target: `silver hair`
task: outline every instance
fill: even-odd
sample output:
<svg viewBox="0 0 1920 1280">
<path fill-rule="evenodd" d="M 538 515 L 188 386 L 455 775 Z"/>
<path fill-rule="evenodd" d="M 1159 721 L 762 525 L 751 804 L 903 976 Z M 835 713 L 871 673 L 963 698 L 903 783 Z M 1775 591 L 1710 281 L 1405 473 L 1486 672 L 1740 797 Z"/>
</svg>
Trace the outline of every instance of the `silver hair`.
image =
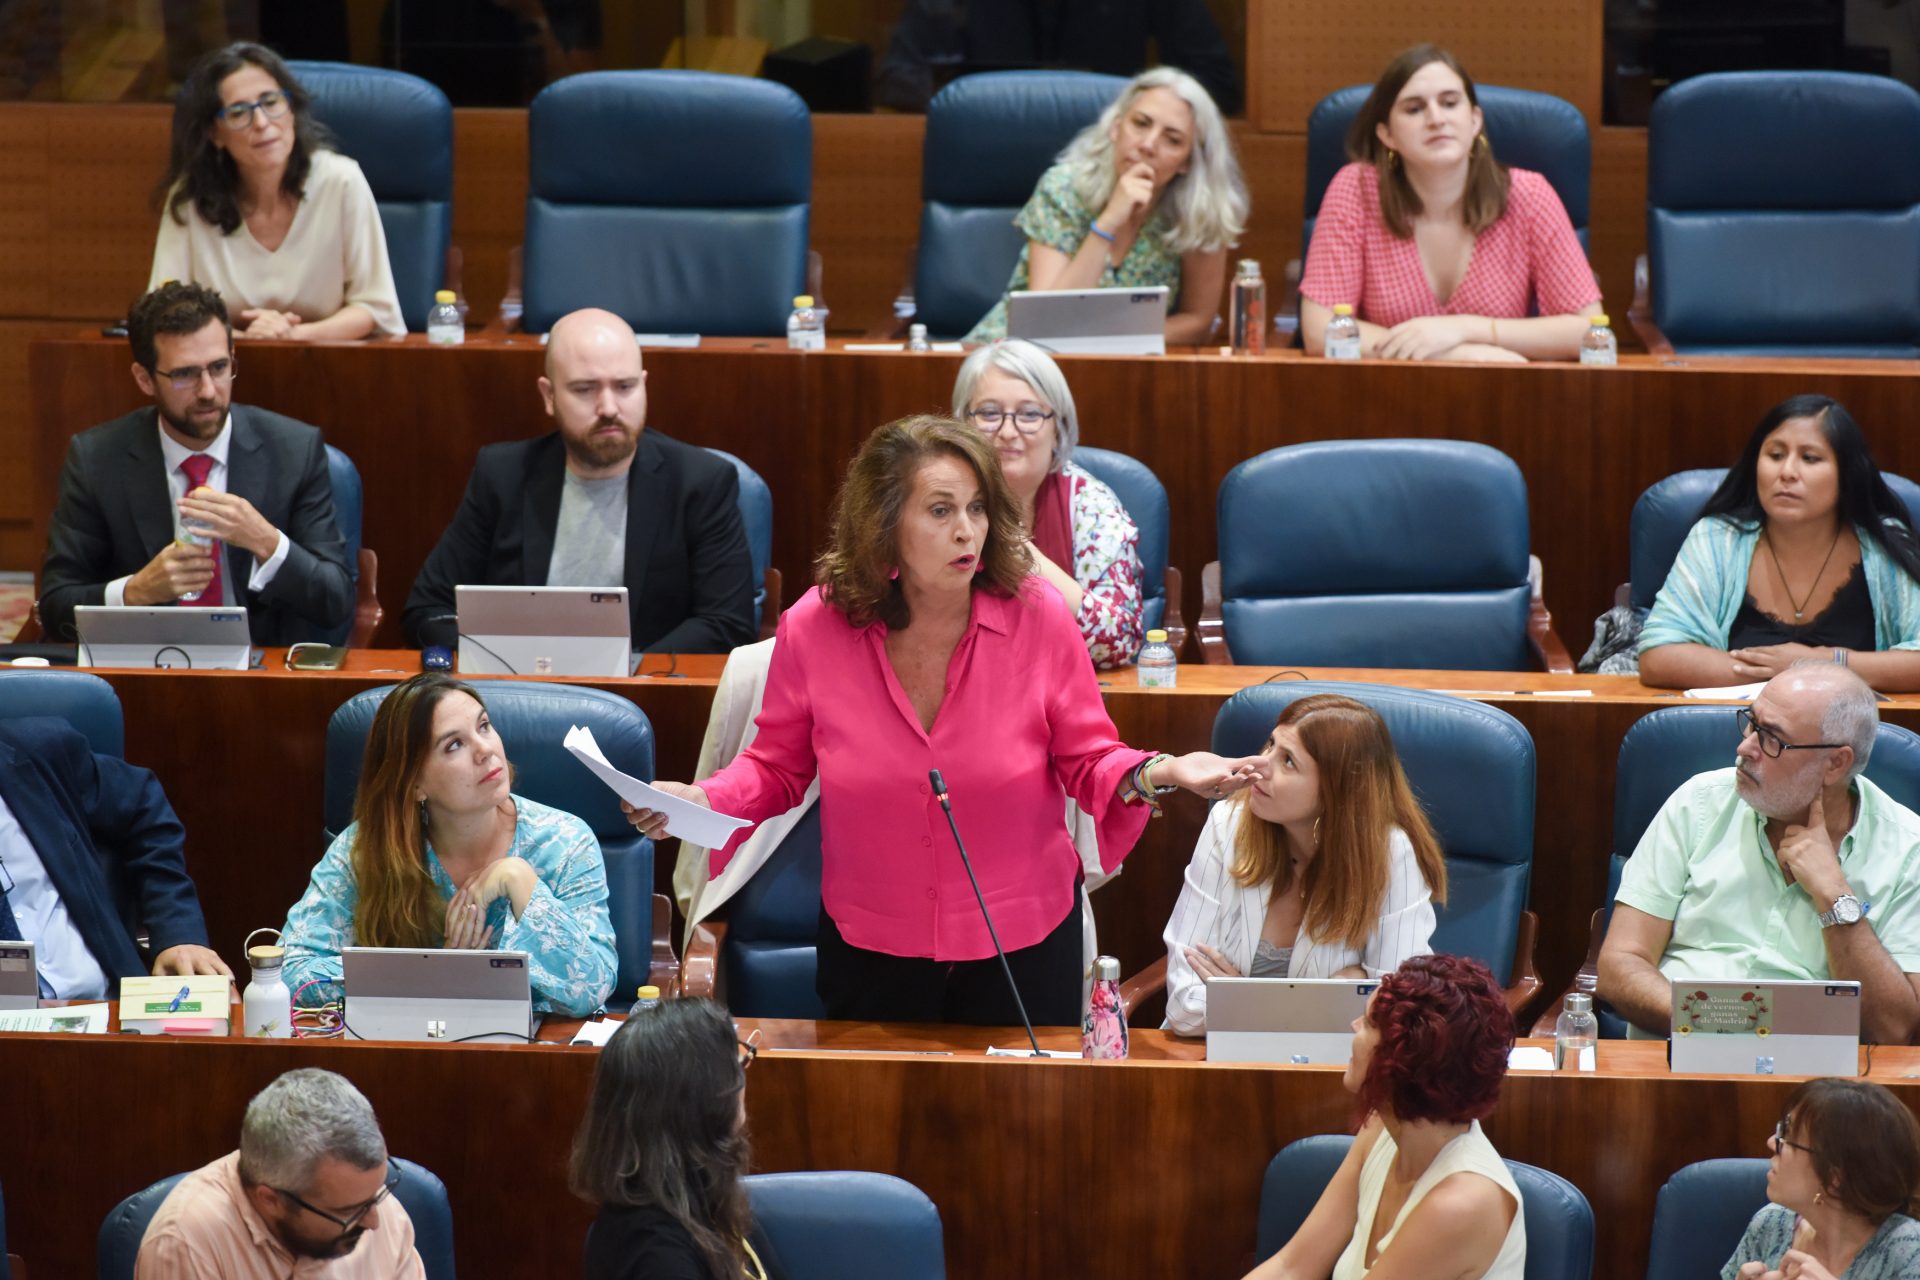
<svg viewBox="0 0 1920 1280">
<path fill-rule="evenodd" d="M 1028 384 L 1042 403 L 1055 412 L 1056 443 L 1049 470 L 1061 471 L 1070 460 L 1078 440 L 1077 413 L 1071 391 L 1059 367 L 1042 348 L 1024 339 L 1009 338 L 976 348 L 965 359 L 957 375 L 952 394 L 952 413 L 955 418 L 969 423 L 966 412 L 979 382 L 990 367 Z"/>
<path fill-rule="evenodd" d="M 1850 782 L 1866 769 L 1876 739 L 1878 723 L 1877 697 L 1866 681 L 1850 668 L 1819 659 L 1802 659 L 1791 664 L 1789 670 L 1838 677 L 1828 685 L 1832 696 L 1821 716 L 1821 738 L 1824 742 L 1845 745 L 1852 749 L 1853 756 L 1848 777 Z"/>
<path fill-rule="evenodd" d="M 1117 183 L 1112 135 L 1115 124 L 1140 93 L 1156 88 L 1168 90 L 1183 100 L 1193 113 L 1195 137 L 1188 172 L 1172 179 L 1160 198 L 1172 221 L 1169 245 L 1176 253 L 1221 251 L 1237 244 L 1246 227 L 1250 201 L 1229 133 L 1216 104 L 1201 83 L 1177 68 L 1161 66 L 1135 76 L 1117 98 L 1059 154 L 1058 162 L 1069 167 L 1072 186 L 1083 204 L 1096 212 L 1105 207 Z"/>
<path fill-rule="evenodd" d="M 386 1144 L 370 1103 L 350 1081 L 335 1073 L 314 1067 L 287 1071 L 253 1097 L 244 1115 L 239 1148 L 239 1172 L 244 1182 L 299 1193 L 309 1188 L 321 1158 L 331 1156 L 362 1170 L 373 1168 L 388 1158 Z"/>
</svg>

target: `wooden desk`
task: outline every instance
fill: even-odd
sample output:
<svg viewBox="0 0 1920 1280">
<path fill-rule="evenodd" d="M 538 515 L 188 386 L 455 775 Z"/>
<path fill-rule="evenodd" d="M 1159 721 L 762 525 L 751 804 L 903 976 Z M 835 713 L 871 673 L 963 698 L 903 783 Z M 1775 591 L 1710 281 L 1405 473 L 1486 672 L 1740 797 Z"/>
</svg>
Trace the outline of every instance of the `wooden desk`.
<svg viewBox="0 0 1920 1280">
<path fill-rule="evenodd" d="M 1529 483 L 1534 549 L 1545 561 L 1545 595 L 1569 647 L 1577 656 L 1628 570 L 1628 518 L 1642 489 L 1679 469 L 1728 466 L 1765 410 L 1792 394 L 1817 391 L 1838 396 L 1863 424 L 1885 469 L 1920 477 L 1920 435 L 1901 429 L 1920 416 L 1920 367 L 1912 362 L 1623 358 L 1619 368 L 1327 362 L 1284 351 L 1259 360 L 1194 354 L 1157 358 L 1063 357 L 1080 416 L 1082 440 L 1141 458 L 1169 489 L 1172 561 L 1186 572 L 1188 621 L 1198 618 L 1201 566 L 1216 555 L 1215 492 L 1230 467 L 1273 446 L 1325 438 L 1426 436 L 1486 442 L 1513 456 Z M 544 357 L 535 339 L 434 350 L 418 338 L 399 344 L 245 344 L 237 398 L 318 424 L 360 466 L 366 490 L 365 543 L 379 551 L 387 643 L 398 642 L 398 615 L 419 567 L 458 506 L 478 446 L 546 430 L 535 385 Z M 776 556 L 791 601 L 809 584 L 845 461 L 875 425 L 907 414 L 947 408 L 958 356 L 852 352 L 796 353 L 767 340 L 713 340 L 694 350 L 648 350 L 650 425 L 684 440 L 735 452 L 773 486 Z M 34 531 L 42 547 L 69 436 L 142 404 L 128 374 L 125 342 L 91 337 L 34 342 L 30 356 L 35 434 Z"/>
<path fill-rule="evenodd" d="M 889 1172 L 915 1183 L 939 1205 L 953 1280 L 1096 1275 L 1119 1280 L 1236 1279 L 1252 1257 L 1260 1181 L 1270 1157 L 1289 1140 L 1348 1127 L 1352 1105 L 1337 1069 L 1205 1064 L 1197 1044 L 1137 1031 L 1129 1063 L 984 1058 L 983 1046 L 1016 1044 L 1018 1031 L 770 1022 L 746 1094 L 758 1171 L 851 1168 Z M 590 1210 L 565 1192 L 567 1147 L 586 1104 L 596 1056 L 586 1048 L 0 1035 L 0 1080 L 7 1081 L 7 1141 L 0 1144 L 0 1182 L 8 1195 L 9 1243 L 39 1280 L 90 1276 L 96 1228 L 116 1201 L 162 1176 L 199 1166 L 233 1148 L 247 1099 L 286 1069 L 319 1065 L 348 1075 L 372 1100 L 392 1152 L 421 1162 L 448 1182 L 463 1274 L 509 1277 L 576 1274 Z M 1587 1194 L 1597 1217 L 1597 1277 L 1641 1273 L 1657 1188 L 1681 1165 L 1713 1156 L 1759 1156 L 1794 1081 L 1778 1077 L 1675 1077 L 1665 1074 L 1661 1044 L 1604 1042 L 1598 1074 L 1513 1073 L 1487 1131 L 1504 1155 L 1560 1172 Z M 1871 1074 L 1920 1109 L 1920 1049 L 1878 1050 Z M 1077 1037 L 1050 1031 L 1047 1047 L 1073 1047 Z"/>
</svg>

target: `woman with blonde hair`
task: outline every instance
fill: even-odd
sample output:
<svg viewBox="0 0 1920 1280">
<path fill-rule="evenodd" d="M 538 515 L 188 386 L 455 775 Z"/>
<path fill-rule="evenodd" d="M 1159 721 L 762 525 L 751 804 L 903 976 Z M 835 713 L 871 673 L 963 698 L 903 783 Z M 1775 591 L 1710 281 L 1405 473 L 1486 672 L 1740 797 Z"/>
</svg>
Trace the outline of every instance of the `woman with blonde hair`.
<svg viewBox="0 0 1920 1280">
<path fill-rule="evenodd" d="M 1095 123 L 1080 132 L 1042 177 L 1014 223 L 1027 237 L 1006 291 L 1168 286 L 1167 343 L 1191 345 L 1205 341 L 1214 327 L 1227 274 L 1227 252 L 1244 232 L 1248 213 L 1247 192 L 1225 123 L 1208 92 L 1191 76 L 1173 67 L 1159 67 L 1135 77 Z M 1006 300 L 1004 296 L 967 336 L 968 341 L 990 341 L 1006 336 Z"/>
<path fill-rule="evenodd" d="M 1215 977 L 1380 977 L 1411 956 L 1430 954 L 1436 904 L 1446 902 L 1446 869 L 1441 849 L 1401 767 L 1385 723 L 1371 707 L 1346 696 L 1322 694 L 1299 698 L 1283 711 L 1264 748 L 1272 773 L 1231 800 L 1214 806 L 1186 872 L 1184 887 L 1163 935 L 1168 949 L 1167 1026 L 1186 1036 L 1206 1033 L 1206 983 Z"/>
<path fill-rule="evenodd" d="M 396 685 L 382 702 L 368 734 L 352 822 L 334 839 L 282 929 L 286 979 L 299 1002 L 308 1005 L 341 999 L 341 953 L 346 946 L 517 950 L 529 953 L 534 1009 L 585 1017 L 601 1006 L 611 991 L 617 968 L 602 854 L 596 837 L 581 819 L 511 793 L 512 767 L 477 691 L 450 676 L 430 672 Z"/>
</svg>

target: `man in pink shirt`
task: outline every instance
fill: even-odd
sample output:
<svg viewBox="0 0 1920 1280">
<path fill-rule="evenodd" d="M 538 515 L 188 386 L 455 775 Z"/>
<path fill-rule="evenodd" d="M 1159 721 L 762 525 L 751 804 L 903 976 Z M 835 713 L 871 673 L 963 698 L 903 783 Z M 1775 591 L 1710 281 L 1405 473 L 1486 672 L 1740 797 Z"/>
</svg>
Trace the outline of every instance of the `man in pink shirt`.
<svg viewBox="0 0 1920 1280">
<path fill-rule="evenodd" d="M 388 1161 L 385 1142 L 369 1102 L 346 1078 L 326 1070 L 306 1068 L 287 1072 L 253 1098 L 244 1117 L 239 1149 L 188 1175 L 168 1195 L 150 1222 L 137 1258 L 135 1280 L 282 1280 L 321 1277 L 337 1280 L 425 1280 L 410 1219 L 392 1191 L 401 1174 Z"/>
</svg>

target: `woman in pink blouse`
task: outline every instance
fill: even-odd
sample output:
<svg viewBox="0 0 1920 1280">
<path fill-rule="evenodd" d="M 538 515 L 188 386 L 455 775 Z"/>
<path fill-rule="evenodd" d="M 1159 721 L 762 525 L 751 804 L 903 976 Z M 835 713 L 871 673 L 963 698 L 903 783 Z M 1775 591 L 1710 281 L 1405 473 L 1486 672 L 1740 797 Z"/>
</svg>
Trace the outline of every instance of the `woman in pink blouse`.
<svg viewBox="0 0 1920 1280">
<path fill-rule="evenodd" d="M 1346 140 L 1350 162 L 1331 181 L 1318 215 L 1300 288 L 1302 336 L 1309 355 L 1323 355 L 1325 329 L 1336 305 L 1351 304 L 1360 323 L 1363 355 L 1385 358 L 1502 361 L 1576 358 L 1590 317 L 1600 312 L 1600 291 L 1559 198 L 1541 174 L 1501 165 L 1485 132 L 1473 82 L 1451 54 L 1430 44 L 1406 50 L 1386 69 L 1354 120 Z"/>
<path fill-rule="evenodd" d="M 1037 1024 L 1077 1024 L 1081 1014 L 1080 864 L 1062 816 L 1069 795 L 1096 824 L 1103 864 L 1110 870 L 1131 850 L 1162 792 L 1178 787 L 1219 799 L 1272 772 L 1263 755 L 1230 760 L 1203 751 L 1177 757 L 1136 750 L 1118 741 L 1078 628 L 1056 589 L 1033 573 L 1017 508 L 987 437 L 950 419 L 918 416 L 877 429 L 853 460 L 836 506 L 831 546 L 819 561 L 819 584 L 781 616 L 755 741 L 730 764 L 697 785 L 659 784 L 673 794 L 755 822 L 790 809 L 819 774 L 823 851 L 816 985 L 830 1018 L 1005 1025 L 1018 1022 L 987 931 L 928 773 L 942 770 L 957 822 L 1028 1012 Z M 662 814 L 632 811 L 634 825 L 656 840 L 666 832 Z M 724 868 L 734 844 L 713 854 L 712 872 Z"/>
</svg>

